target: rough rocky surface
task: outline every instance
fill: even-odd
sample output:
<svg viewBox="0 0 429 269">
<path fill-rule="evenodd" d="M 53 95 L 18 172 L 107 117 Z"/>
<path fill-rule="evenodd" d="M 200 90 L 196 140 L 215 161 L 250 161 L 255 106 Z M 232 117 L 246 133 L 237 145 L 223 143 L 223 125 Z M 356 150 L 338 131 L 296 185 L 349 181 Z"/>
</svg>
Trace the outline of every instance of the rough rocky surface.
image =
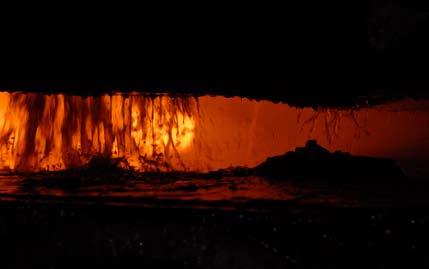
<svg viewBox="0 0 429 269">
<path fill-rule="evenodd" d="M 314 140 L 308 140 L 305 147 L 297 148 L 294 152 L 289 152 L 283 155 L 269 158 L 264 162 L 255 168 L 254 172 L 259 175 L 284 179 L 307 180 L 319 180 L 323 182 L 337 181 L 346 182 L 353 180 L 368 181 L 372 180 L 377 181 L 392 181 L 406 178 L 400 168 L 390 159 L 385 159 L 366 157 L 358 157 L 345 153 L 339 151 L 332 153 L 322 147 Z"/>
</svg>

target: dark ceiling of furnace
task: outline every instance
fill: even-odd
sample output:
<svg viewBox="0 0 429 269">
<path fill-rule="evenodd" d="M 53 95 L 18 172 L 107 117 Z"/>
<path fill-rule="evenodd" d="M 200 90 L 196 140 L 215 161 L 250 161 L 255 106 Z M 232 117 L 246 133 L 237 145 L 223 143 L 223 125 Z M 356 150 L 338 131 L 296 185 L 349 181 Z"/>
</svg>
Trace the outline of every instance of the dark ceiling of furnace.
<svg viewBox="0 0 429 269">
<path fill-rule="evenodd" d="M 114 50 L 100 51 L 106 44 L 96 46 L 96 50 L 84 52 L 73 49 L 52 57 L 55 64 L 42 68 L 42 63 L 51 62 L 48 58 L 50 49 L 44 54 L 39 51 L 23 55 L 27 50 L 19 51 L 23 61 L 18 61 L 15 54 L 10 63 L 3 60 L 0 81 L 0 90 L 16 91 L 60 92 L 79 95 L 93 95 L 114 91 L 180 94 L 238 96 L 261 100 L 281 101 L 299 107 L 317 106 L 346 107 L 358 104 L 374 104 L 403 97 L 429 98 L 428 62 L 429 30 L 429 1 L 370 0 L 363 9 L 350 6 L 339 12 L 323 2 L 317 12 L 309 13 L 297 8 L 297 16 L 277 26 L 263 27 L 262 33 L 256 32 L 253 26 L 249 34 L 242 29 L 239 40 L 235 32 L 216 37 L 207 29 L 207 38 L 200 37 L 193 39 L 186 36 L 170 36 L 164 46 L 156 44 L 151 47 L 139 45 L 132 47 L 129 43 Z M 282 14 L 281 18 L 288 19 L 291 14 Z M 293 25 L 292 30 L 283 25 Z M 32 59 L 41 54 L 40 58 Z"/>
<path fill-rule="evenodd" d="M 124 79 L 108 80 L 110 79 L 99 80 L 80 79 L 72 80 L 65 79 L 49 80 L 30 80 L 0 81 L 0 90 L 14 91 L 54 93 L 63 93 L 83 96 L 119 92 L 140 92 L 148 94 L 166 93 L 173 95 L 192 95 L 196 96 L 209 95 L 220 95 L 228 97 L 236 96 L 259 100 L 267 100 L 275 102 L 285 102 L 292 106 L 303 107 L 348 107 L 356 105 L 373 105 L 404 97 L 429 98 L 429 80 L 404 80 L 398 81 L 392 80 L 384 82 L 380 79 L 367 81 L 357 81 L 355 85 L 342 79 L 318 80 L 308 82 L 292 79 L 274 80 L 269 78 L 261 80 L 249 78 L 248 80 L 198 80 L 181 81 L 172 79 L 156 80 Z M 382 87 L 374 88 L 377 80 Z M 364 82 L 368 85 L 361 85 Z"/>
</svg>

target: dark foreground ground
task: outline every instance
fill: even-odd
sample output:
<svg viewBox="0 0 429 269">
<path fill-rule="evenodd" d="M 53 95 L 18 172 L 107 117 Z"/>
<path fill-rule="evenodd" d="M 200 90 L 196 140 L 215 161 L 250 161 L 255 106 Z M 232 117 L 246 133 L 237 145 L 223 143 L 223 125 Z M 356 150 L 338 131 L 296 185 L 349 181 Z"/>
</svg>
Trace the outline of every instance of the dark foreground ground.
<svg viewBox="0 0 429 269">
<path fill-rule="evenodd" d="M 391 268 L 399 266 L 405 268 L 422 268 L 429 265 L 429 208 L 385 207 L 350 207 L 346 208 L 315 206 L 276 207 L 272 206 L 262 210 L 190 208 L 155 207 L 91 204 L 75 204 L 5 201 L 0 204 L 0 251 L 2 258 L 2 268 L 82 268 L 89 265 L 95 268 L 157 268 L 161 267 L 176 268 Z"/>
</svg>

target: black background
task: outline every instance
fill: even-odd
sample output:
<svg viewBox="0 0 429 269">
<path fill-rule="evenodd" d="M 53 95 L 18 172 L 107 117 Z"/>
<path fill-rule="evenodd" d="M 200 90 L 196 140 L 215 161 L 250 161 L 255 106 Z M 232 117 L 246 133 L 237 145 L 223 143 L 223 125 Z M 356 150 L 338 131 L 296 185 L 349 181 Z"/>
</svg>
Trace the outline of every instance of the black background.
<svg viewBox="0 0 429 269">
<path fill-rule="evenodd" d="M 214 4 L 210 5 L 186 4 L 154 6 L 71 6 L 51 11 L 46 10 L 18 9 L 18 15 L 4 21 L 3 28 L 0 89 L 60 92 L 84 95 L 116 90 L 178 93 L 235 95 L 285 101 L 299 105 L 350 105 L 359 96 L 381 94 L 386 96 L 409 95 L 426 98 L 428 91 L 427 67 L 429 38 L 427 34 L 429 5 L 423 1 L 370 1 L 315 3 L 303 1 L 274 6 L 251 4 Z"/>
</svg>

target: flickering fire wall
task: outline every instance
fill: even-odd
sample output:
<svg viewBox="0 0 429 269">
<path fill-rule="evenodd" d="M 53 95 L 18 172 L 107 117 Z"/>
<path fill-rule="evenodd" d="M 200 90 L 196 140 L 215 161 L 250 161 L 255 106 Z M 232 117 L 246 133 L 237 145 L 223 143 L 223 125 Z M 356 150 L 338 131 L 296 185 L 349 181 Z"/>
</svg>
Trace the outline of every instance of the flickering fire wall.
<svg viewBox="0 0 429 269">
<path fill-rule="evenodd" d="M 254 167 L 269 157 L 279 155 L 303 145 L 309 139 L 316 139 L 323 146 L 332 151 L 339 150 L 358 155 L 393 158 L 398 161 L 415 160 L 428 160 L 429 140 L 429 103 L 425 101 L 404 100 L 386 105 L 345 109 L 331 109 L 295 108 L 286 104 L 235 98 L 203 96 L 196 98 L 189 96 L 175 97 L 164 95 L 152 96 L 134 93 L 85 97 L 60 94 L 13 93 L 1 92 L 0 97 L 0 165 L 3 170 L 14 171 L 32 171 L 59 170 L 84 166 L 93 158 L 115 159 L 123 168 L 138 171 L 195 171 L 202 172 L 235 166 Z"/>
<path fill-rule="evenodd" d="M 85 165 L 92 158 L 96 156 L 107 158 L 123 159 L 121 165 L 140 171 L 155 171 L 184 170 L 185 166 L 180 157 L 180 151 L 189 146 L 193 138 L 193 133 L 195 126 L 194 116 L 196 107 L 194 98 L 172 98 L 165 96 L 151 97 L 139 95 L 108 95 L 84 98 L 59 94 L 55 95 L 9 93 L 2 93 L 0 97 L 1 103 L 0 119 L 1 131 L 1 163 L 3 167 L 13 170 L 25 170 L 29 171 L 48 170 L 58 170 Z"/>
</svg>

